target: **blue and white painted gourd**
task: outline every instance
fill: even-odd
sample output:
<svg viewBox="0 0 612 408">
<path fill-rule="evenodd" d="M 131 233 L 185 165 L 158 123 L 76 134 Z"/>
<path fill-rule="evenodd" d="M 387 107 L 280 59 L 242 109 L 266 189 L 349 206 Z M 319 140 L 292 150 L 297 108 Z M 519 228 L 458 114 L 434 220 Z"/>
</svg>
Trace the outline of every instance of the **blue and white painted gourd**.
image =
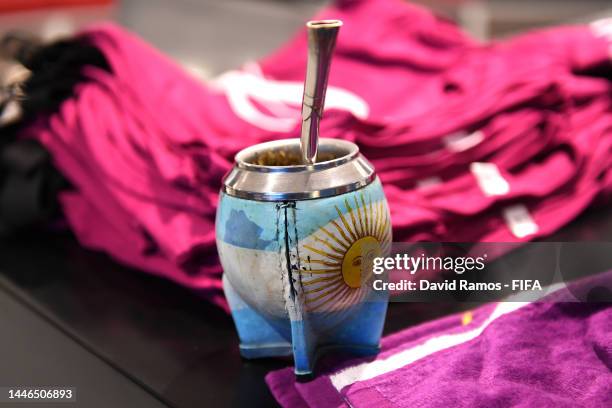
<svg viewBox="0 0 612 408">
<path fill-rule="evenodd" d="M 294 354 L 297 374 L 311 374 L 315 356 L 326 348 L 338 347 L 366 354 L 377 352 L 387 306 L 387 294 L 372 290 L 372 264 L 374 258 L 388 254 L 391 243 L 391 226 L 389 212 L 381 184 L 372 171 L 367 177 L 359 172 L 363 186 L 356 183 L 351 191 L 319 198 L 291 199 L 291 192 L 273 195 L 274 200 L 259 200 L 240 197 L 233 185 L 221 193 L 217 216 L 217 246 L 224 272 L 224 288 L 238 331 L 242 356 L 249 358 Z M 344 171 L 335 166 L 321 166 L 304 172 Z M 355 160 L 369 164 L 359 154 L 341 165 L 356 167 Z M 346 142 L 334 141 L 327 150 L 347 147 Z M 327 181 L 337 191 L 343 191 L 332 181 Z M 351 151 L 357 147 L 349 143 Z M 248 173 L 245 179 L 254 176 Z"/>
</svg>

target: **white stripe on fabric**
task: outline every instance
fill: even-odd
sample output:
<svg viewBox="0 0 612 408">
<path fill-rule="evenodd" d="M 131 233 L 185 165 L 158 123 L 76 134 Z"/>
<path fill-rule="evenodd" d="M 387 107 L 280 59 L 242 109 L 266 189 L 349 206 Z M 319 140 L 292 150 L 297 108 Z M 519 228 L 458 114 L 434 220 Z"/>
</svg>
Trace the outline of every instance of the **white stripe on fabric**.
<svg viewBox="0 0 612 408">
<path fill-rule="evenodd" d="M 484 133 L 481 131 L 476 131 L 472 133 L 460 132 L 449 135 L 443 138 L 443 142 L 446 148 L 451 151 L 457 153 L 465 151 L 472 148 L 481 143 L 484 139 Z"/>
<path fill-rule="evenodd" d="M 423 343 L 408 349 L 399 352 L 384 359 L 365 363 L 350 367 L 330 376 L 331 381 L 336 390 L 340 391 L 345 387 L 360 381 L 365 381 L 401 368 L 416 361 L 439 351 L 454 347 L 469 341 L 477 337 L 495 320 L 504 315 L 512 312 L 530 303 L 528 302 L 503 302 L 497 304 L 490 316 L 478 328 L 465 332 L 454 334 L 443 335 L 429 339 Z"/>
<path fill-rule="evenodd" d="M 608 55 L 611 60 L 612 58 L 612 17 L 609 17 L 594 21 L 590 25 L 592 31 L 594 36 L 603 38 L 609 42 L 608 49 Z"/>
<path fill-rule="evenodd" d="M 436 176 L 432 176 L 432 177 L 425 178 L 420 180 L 417 180 L 416 185 L 417 189 L 424 189 L 438 185 L 442 183 L 442 179 Z"/>
<path fill-rule="evenodd" d="M 608 17 L 594 21 L 590 23 L 590 27 L 595 37 L 602 37 L 609 41 L 612 41 L 612 17 Z"/>
<path fill-rule="evenodd" d="M 234 113 L 243 120 L 262 129 L 279 132 L 290 132 L 300 121 L 300 109 L 303 91 L 303 82 L 274 80 L 263 76 L 260 69 L 256 68 L 251 64 L 243 71 L 229 71 L 206 83 L 216 90 L 224 93 Z M 368 119 L 370 108 L 367 102 L 360 96 L 346 89 L 330 85 L 326 91 L 325 110 L 338 109 L 346 111 L 360 119 Z M 262 105 L 265 109 L 261 110 Z"/>
</svg>

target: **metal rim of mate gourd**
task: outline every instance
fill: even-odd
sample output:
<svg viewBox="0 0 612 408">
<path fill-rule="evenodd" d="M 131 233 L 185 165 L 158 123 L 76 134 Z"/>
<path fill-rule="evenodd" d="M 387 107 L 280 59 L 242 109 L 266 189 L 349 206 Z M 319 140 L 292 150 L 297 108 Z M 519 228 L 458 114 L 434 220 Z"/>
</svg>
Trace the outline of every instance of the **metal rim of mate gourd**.
<svg viewBox="0 0 612 408">
<path fill-rule="evenodd" d="M 375 179 L 376 175 L 372 164 L 360 154 L 358 146 L 349 141 L 327 138 L 319 138 L 318 160 L 312 164 L 303 164 L 300 159 L 301 155 L 300 139 L 293 138 L 261 143 L 242 150 L 235 157 L 235 164 L 231 171 L 224 177 L 222 191 L 228 195 L 251 200 L 269 201 L 303 200 L 329 197 L 349 192 L 365 187 Z"/>
</svg>

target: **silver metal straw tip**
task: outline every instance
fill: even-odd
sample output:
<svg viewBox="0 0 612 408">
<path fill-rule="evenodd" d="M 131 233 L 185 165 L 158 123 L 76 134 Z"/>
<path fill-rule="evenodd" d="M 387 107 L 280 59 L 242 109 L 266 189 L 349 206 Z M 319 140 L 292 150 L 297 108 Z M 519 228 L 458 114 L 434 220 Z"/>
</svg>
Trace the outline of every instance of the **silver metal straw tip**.
<svg viewBox="0 0 612 408">
<path fill-rule="evenodd" d="M 307 70 L 304 88 L 302 107 L 301 147 L 304 164 L 313 164 L 316 160 L 319 135 L 319 125 L 323 112 L 324 102 L 331 61 L 339 29 L 343 25 L 341 20 L 316 20 L 307 22 L 306 26 L 308 31 L 308 51 Z"/>
<path fill-rule="evenodd" d="M 332 19 L 330 20 L 316 20 L 308 21 L 305 25 L 309 28 L 335 28 L 343 26 L 341 25 L 343 24 L 341 20 L 336 20 Z"/>
</svg>

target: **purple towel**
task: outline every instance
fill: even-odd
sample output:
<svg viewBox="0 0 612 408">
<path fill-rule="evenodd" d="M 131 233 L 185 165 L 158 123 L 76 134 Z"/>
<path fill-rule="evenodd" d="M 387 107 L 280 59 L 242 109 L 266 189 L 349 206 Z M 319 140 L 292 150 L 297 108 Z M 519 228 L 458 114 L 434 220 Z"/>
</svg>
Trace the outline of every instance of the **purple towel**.
<svg viewBox="0 0 612 408">
<path fill-rule="evenodd" d="M 307 383 L 296 383 L 293 370 L 289 368 L 270 373 L 266 379 L 275 397 L 285 407 L 508 407 L 612 407 L 612 304 L 567 302 L 578 291 L 584 293 L 596 286 L 612 288 L 612 271 L 582 281 L 577 285 L 557 291 L 546 302 L 532 303 L 506 302 L 487 305 L 472 312 L 451 316 L 400 332 L 383 340 L 381 353 L 374 359 L 358 359 L 323 369 L 324 374 Z"/>
</svg>

